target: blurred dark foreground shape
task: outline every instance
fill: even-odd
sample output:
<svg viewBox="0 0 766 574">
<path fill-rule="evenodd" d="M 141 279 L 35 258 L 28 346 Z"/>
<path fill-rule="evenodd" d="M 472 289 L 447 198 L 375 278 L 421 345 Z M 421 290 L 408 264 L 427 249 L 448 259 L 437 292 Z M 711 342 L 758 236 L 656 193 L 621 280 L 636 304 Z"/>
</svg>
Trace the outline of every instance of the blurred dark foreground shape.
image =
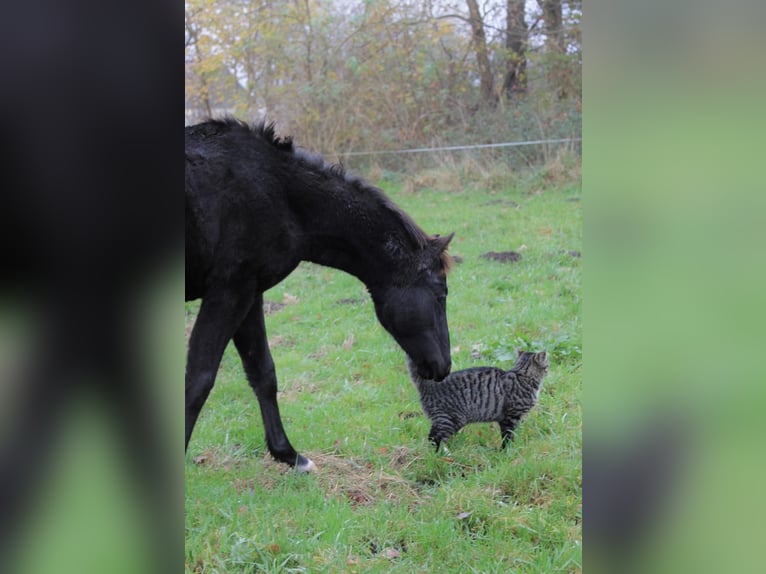
<svg viewBox="0 0 766 574">
<path fill-rule="evenodd" d="M 675 498 L 679 494 L 684 472 L 690 460 L 689 428 L 680 418 L 666 413 L 634 434 L 609 443 L 597 439 L 587 441 L 583 453 L 583 525 L 588 548 L 585 561 L 589 570 L 601 574 L 620 573 L 631 574 L 645 571 L 642 566 L 648 544 L 671 514 Z"/>
<path fill-rule="evenodd" d="M 173 479 L 183 464 L 173 465 L 168 453 L 179 451 L 161 422 L 164 418 L 149 381 L 151 369 L 144 350 L 146 318 L 138 311 L 158 276 L 181 255 L 182 203 L 181 141 L 173 119 L 180 116 L 181 82 L 166 83 L 181 56 L 181 47 L 173 48 L 180 35 L 180 14 L 170 14 L 170 4 L 138 3 L 127 9 L 103 3 L 31 1 L 6 9 L 0 43 L 0 105 L 5 117 L 0 135 L 2 206 L 0 210 L 0 286 L 0 331 L 9 345 L 0 349 L 3 411 L 0 448 L 0 572 L 14 572 L 22 553 L 43 556 L 56 542 L 31 528 L 48 500 L 39 498 L 59 477 L 51 475 L 56 457 L 66 446 L 61 440 L 72 415 L 85 403 L 97 405 L 120 447 L 117 456 L 139 495 L 122 492 L 143 517 L 143 545 L 152 549 L 144 562 L 158 565 L 157 572 L 172 572 L 183 560 L 182 481 Z M 96 532 L 109 526 L 90 523 L 87 505 L 76 515 L 64 517 L 68 536 L 77 542 L 70 563 L 58 564 L 58 572 L 118 571 L 94 560 L 86 532 L 79 538 L 76 530 L 86 524 Z"/>
</svg>

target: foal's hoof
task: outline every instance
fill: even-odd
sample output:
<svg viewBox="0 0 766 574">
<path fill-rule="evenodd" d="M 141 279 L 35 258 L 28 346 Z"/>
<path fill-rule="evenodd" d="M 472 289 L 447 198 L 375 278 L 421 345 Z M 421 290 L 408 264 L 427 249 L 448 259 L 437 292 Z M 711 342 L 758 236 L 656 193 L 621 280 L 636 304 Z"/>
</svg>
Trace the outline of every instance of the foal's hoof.
<svg viewBox="0 0 766 574">
<path fill-rule="evenodd" d="M 295 469 L 299 472 L 304 473 L 308 473 L 313 471 L 316 469 L 316 465 L 309 459 L 299 454 L 295 465 Z"/>
</svg>

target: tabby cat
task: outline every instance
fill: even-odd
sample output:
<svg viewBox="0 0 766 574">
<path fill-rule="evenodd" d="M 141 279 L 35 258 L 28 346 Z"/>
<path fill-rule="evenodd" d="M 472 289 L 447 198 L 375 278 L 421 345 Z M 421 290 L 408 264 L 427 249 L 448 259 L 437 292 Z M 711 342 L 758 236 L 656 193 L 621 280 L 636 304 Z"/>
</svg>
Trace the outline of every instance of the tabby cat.
<svg viewBox="0 0 766 574">
<path fill-rule="evenodd" d="M 549 363 L 545 352 L 518 351 L 517 361 L 509 371 L 491 367 L 475 367 L 453 372 L 441 382 L 420 378 L 409 356 L 407 362 L 411 378 L 418 390 L 422 407 L 432 424 L 428 439 L 434 443 L 438 451 L 441 442 L 446 440 L 469 423 L 497 421 L 500 426 L 503 448 L 513 439 L 514 431 L 522 418 L 532 409 L 537 402 L 542 380 L 547 372 Z"/>
</svg>

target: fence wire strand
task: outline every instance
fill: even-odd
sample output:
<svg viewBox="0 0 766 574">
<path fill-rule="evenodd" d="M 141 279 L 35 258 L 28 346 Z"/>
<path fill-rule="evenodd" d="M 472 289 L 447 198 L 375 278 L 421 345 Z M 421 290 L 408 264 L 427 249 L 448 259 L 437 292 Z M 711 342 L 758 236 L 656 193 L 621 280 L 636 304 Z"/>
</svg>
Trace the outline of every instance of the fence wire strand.
<svg viewBox="0 0 766 574">
<path fill-rule="evenodd" d="M 486 144 L 477 144 L 453 146 L 416 148 L 393 150 L 378 150 L 368 151 L 339 153 L 338 155 L 346 157 L 351 156 L 379 155 L 388 154 L 403 154 L 442 151 L 454 151 L 474 149 L 512 147 L 557 143 L 578 142 L 582 141 L 582 138 L 563 138 L 559 139 L 535 140 L 517 142 L 509 142 Z"/>
</svg>

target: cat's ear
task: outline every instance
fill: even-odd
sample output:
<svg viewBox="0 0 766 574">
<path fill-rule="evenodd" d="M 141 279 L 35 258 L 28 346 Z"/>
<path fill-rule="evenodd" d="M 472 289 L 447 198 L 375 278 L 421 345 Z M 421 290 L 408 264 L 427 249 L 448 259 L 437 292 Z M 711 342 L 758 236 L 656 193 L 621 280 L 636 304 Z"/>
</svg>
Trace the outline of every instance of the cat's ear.
<svg viewBox="0 0 766 574">
<path fill-rule="evenodd" d="M 548 364 L 547 360 L 547 356 L 545 351 L 541 351 L 543 352 L 539 352 L 535 353 L 534 358 L 535 362 L 542 366 L 546 366 Z"/>
<path fill-rule="evenodd" d="M 519 358 L 523 355 L 525 351 L 522 349 L 517 349 L 517 358 Z"/>
</svg>

